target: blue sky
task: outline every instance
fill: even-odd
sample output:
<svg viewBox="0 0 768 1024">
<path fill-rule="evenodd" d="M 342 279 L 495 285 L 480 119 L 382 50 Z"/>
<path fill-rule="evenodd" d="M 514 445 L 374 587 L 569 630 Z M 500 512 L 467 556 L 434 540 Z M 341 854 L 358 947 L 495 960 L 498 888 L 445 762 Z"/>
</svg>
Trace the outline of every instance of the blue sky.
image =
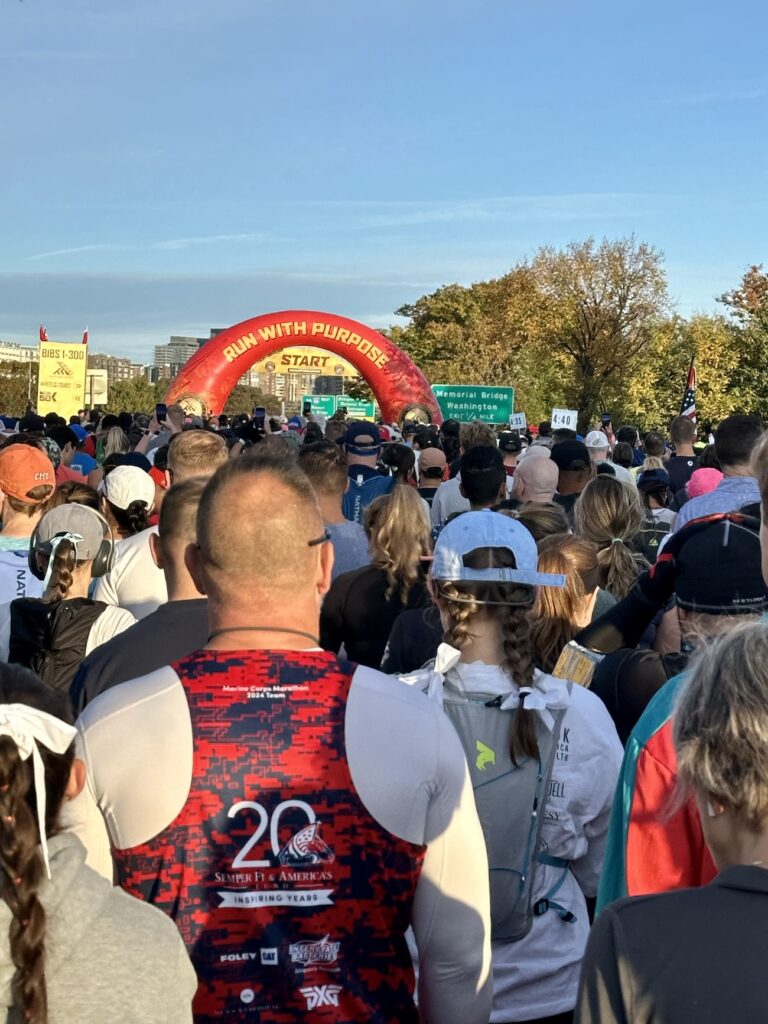
<svg viewBox="0 0 768 1024">
<path fill-rule="evenodd" d="M 747 264 L 768 261 L 768 73 L 765 6 L 759 2 L 626 4 L 553 0 L 380 0 L 379 4 L 336 0 L 0 0 L 0 339 L 34 342 L 41 320 L 52 338 L 76 337 L 89 325 L 93 350 L 121 352 L 142 360 L 171 333 L 198 334 L 282 307 L 326 309 L 379 326 L 392 322 L 394 308 L 441 284 L 498 275 L 542 244 L 562 244 L 589 236 L 634 234 L 665 251 L 671 293 L 682 313 L 714 308 L 714 296 L 736 283 Z"/>
</svg>

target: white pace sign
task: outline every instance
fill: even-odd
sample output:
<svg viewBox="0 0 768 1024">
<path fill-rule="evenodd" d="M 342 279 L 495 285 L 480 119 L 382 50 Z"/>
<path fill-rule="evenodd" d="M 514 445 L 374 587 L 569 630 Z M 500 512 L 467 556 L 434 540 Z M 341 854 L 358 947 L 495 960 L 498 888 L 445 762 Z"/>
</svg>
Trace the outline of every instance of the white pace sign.
<svg viewBox="0 0 768 1024">
<path fill-rule="evenodd" d="M 551 423 L 552 429 L 565 429 L 576 430 L 577 426 L 578 414 L 576 410 L 552 408 Z"/>
<path fill-rule="evenodd" d="M 523 412 L 512 413 L 510 417 L 509 424 L 510 429 L 515 430 L 525 430 L 527 426 L 526 414 Z"/>
</svg>

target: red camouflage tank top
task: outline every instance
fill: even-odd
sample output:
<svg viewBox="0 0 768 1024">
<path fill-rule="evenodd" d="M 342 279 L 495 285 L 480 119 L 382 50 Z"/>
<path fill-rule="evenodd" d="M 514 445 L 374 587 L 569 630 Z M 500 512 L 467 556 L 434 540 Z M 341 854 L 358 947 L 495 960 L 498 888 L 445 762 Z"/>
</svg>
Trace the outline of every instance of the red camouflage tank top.
<svg viewBox="0 0 768 1024">
<path fill-rule="evenodd" d="M 418 1017 L 413 1001 L 414 975 L 404 937 L 425 850 L 389 834 L 367 811 L 354 787 L 347 762 L 344 729 L 346 702 L 354 667 L 325 652 L 220 652 L 201 651 L 174 665 L 189 703 L 194 750 L 191 789 L 180 814 L 162 833 L 138 847 L 113 851 L 120 886 L 167 913 L 179 926 L 200 982 L 193 1006 L 196 1024 L 224 1021 L 251 1024 L 295 1024 L 309 1019 L 320 1024 L 416 1024 Z"/>
</svg>

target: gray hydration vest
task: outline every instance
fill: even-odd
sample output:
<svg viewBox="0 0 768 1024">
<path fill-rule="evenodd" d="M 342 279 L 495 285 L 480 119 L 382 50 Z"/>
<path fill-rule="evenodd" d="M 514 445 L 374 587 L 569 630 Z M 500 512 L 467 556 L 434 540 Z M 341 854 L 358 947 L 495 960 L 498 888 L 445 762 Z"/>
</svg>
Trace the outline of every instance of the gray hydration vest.
<svg viewBox="0 0 768 1024">
<path fill-rule="evenodd" d="M 538 759 L 524 758 L 516 766 L 510 754 L 510 735 L 516 709 L 501 710 L 502 697 L 490 700 L 484 695 L 460 695 L 446 685 L 443 691 L 444 709 L 454 726 L 465 750 L 479 818 L 483 829 L 489 861 L 492 937 L 494 941 L 512 942 L 522 939 L 531 929 L 534 918 L 554 909 L 565 922 L 575 922 L 575 916 L 552 899 L 566 879 L 569 863 L 540 850 L 542 826 L 565 708 L 552 710 L 554 724 L 551 731 L 537 720 Z M 543 897 L 533 903 L 536 868 L 542 863 L 561 868 L 559 880 Z"/>
</svg>

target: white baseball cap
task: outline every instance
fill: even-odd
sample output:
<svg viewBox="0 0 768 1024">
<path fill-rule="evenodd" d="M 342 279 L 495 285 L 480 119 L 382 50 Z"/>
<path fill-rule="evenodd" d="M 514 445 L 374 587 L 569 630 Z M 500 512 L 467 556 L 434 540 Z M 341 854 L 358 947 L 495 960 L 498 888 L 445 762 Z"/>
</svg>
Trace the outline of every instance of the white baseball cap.
<svg viewBox="0 0 768 1024">
<path fill-rule="evenodd" d="M 559 587 L 565 586 L 565 577 L 559 574 L 537 572 L 537 547 L 532 535 L 521 523 L 505 515 L 487 509 L 462 513 L 447 523 L 438 536 L 431 565 L 431 575 L 435 580 L 511 583 Z M 514 556 L 515 567 L 471 568 L 465 564 L 465 556 L 478 548 L 503 548 Z"/>
<path fill-rule="evenodd" d="M 99 492 L 106 497 L 108 501 L 116 507 L 125 510 L 133 501 L 143 501 L 147 506 L 147 511 L 151 512 L 154 506 L 155 496 L 155 485 L 153 480 L 147 472 L 135 466 L 124 465 L 115 467 L 104 478 L 99 486 Z"/>
<path fill-rule="evenodd" d="M 603 431 L 597 430 L 592 430 L 586 435 L 585 444 L 588 449 L 607 449 L 610 447 L 608 437 Z"/>
</svg>

